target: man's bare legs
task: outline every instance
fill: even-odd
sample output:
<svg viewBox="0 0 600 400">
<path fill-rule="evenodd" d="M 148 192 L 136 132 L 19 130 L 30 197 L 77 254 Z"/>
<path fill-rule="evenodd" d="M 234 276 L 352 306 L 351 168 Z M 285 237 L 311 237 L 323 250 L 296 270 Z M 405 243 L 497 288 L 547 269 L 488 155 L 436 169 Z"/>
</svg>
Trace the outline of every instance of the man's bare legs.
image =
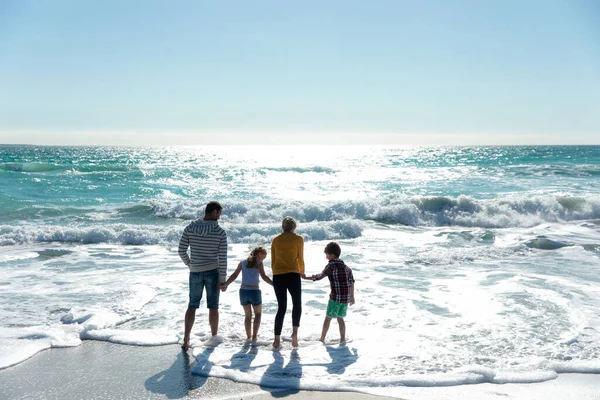
<svg viewBox="0 0 600 400">
<path fill-rule="evenodd" d="M 219 318 L 219 313 L 218 309 L 209 309 L 209 322 L 212 336 L 218 335 L 217 334 L 218 330 Z"/>
<path fill-rule="evenodd" d="M 184 349 L 190 348 L 190 335 L 195 321 L 196 311 L 198 309 L 192 308 L 188 308 L 185 314 L 184 333 L 184 337 L 183 342 L 181 347 Z M 209 309 L 209 322 L 211 329 L 212 336 L 216 335 L 218 331 L 219 316 L 218 309 Z"/>
<path fill-rule="evenodd" d="M 339 325 L 340 337 L 340 343 L 344 343 L 345 341 L 345 337 L 346 329 L 344 319 L 340 317 L 338 317 L 337 320 Z"/>
<path fill-rule="evenodd" d="M 323 325 L 321 336 L 319 340 L 322 342 L 324 342 L 326 335 L 330 326 L 330 321 L 331 323 L 332 318 L 328 317 L 325 317 L 325 319 Z"/>
<path fill-rule="evenodd" d="M 195 321 L 196 308 L 188 308 L 185 313 L 184 324 L 184 337 L 183 342 L 181 347 L 184 349 L 189 349 L 190 334 Z"/>
</svg>

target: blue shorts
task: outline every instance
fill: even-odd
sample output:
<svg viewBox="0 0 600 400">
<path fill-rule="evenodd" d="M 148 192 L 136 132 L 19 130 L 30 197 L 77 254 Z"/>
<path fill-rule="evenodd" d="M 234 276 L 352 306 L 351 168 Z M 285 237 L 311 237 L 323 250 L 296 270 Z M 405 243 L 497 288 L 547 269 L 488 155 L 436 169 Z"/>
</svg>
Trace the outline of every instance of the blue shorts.
<svg viewBox="0 0 600 400">
<path fill-rule="evenodd" d="M 262 295 L 260 289 L 239 289 L 240 304 L 243 306 L 250 304 L 253 306 L 258 306 L 262 304 Z"/>
<path fill-rule="evenodd" d="M 219 279 L 219 268 L 204 272 L 190 272 L 189 279 L 189 301 L 188 308 L 199 308 L 199 305 L 202 298 L 204 288 L 206 288 L 207 309 L 219 309 L 219 298 L 220 290 L 217 286 Z"/>
</svg>

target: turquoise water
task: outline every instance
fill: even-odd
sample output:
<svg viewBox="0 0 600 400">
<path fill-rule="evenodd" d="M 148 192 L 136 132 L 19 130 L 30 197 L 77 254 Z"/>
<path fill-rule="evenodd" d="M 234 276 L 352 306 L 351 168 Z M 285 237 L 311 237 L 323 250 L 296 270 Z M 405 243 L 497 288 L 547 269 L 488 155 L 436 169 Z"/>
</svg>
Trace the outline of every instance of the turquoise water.
<svg viewBox="0 0 600 400">
<path fill-rule="evenodd" d="M 597 197 L 600 190 L 600 146 L 536 147 L 418 148 L 293 148 L 277 147 L 255 148 L 172 148 L 162 149 L 83 147 L 0 147 L 0 181 L 2 189 L 0 224 L 9 226 L 26 225 L 17 236 L 10 228 L 3 228 L 0 244 L 7 245 L 42 241 L 135 243 L 139 244 L 170 243 L 177 239 L 181 221 L 200 216 L 207 200 L 215 198 L 228 205 L 227 218 L 237 225 L 231 239 L 247 243 L 254 223 L 272 223 L 274 229 L 282 215 L 287 213 L 309 222 L 326 221 L 337 237 L 356 237 L 360 228 L 347 221 L 370 221 L 417 226 L 474 226 L 491 227 L 530 226 L 538 223 L 600 218 Z M 144 237 L 118 238 L 125 226 L 153 225 Z M 86 227 L 85 236 L 64 234 L 64 227 Z M 91 225 L 109 230 L 109 238 L 95 237 Z M 263 236 L 277 232 L 261 226 L 256 231 Z M 55 226 L 41 236 L 38 225 Z M 316 232 L 306 232 L 307 238 L 324 239 Z M 332 221 L 347 222 L 332 228 Z M 165 225 L 175 230 L 164 235 Z"/>
<path fill-rule="evenodd" d="M 189 221 L 202 216 L 206 202 L 217 199 L 225 207 L 221 222 L 229 237 L 230 272 L 254 245 L 268 246 L 286 214 L 299 219 L 298 231 L 306 240 L 307 273 L 318 273 L 325 265 L 322 249 L 328 241 L 337 240 L 342 247 L 342 258 L 353 268 L 357 282 L 357 304 L 348 311 L 348 346 L 337 347 L 335 325 L 324 347 L 318 341 L 328 290 L 327 284 L 304 283 L 301 349 L 293 354 L 286 341 L 275 368 L 269 348 L 276 305 L 269 287 L 263 287 L 264 313 L 260 344 L 253 352 L 243 351 L 243 313 L 237 301 L 236 283 L 221 298 L 220 341 L 210 344 L 205 312 L 201 305 L 195 328 L 197 373 L 271 385 L 321 389 L 340 388 L 390 394 L 397 385 L 446 385 L 483 382 L 525 382 L 551 379 L 563 371 L 600 373 L 600 146 L 451 147 L 249 146 L 144 148 L 0 146 L 0 351 L 0 367 L 9 367 L 48 347 L 75 346 L 88 338 L 134 345 L 156 345 L 180 342 L 187 294 L 187 272 L 175 251 L 182 230 Z M 298 379 L 279 380 L 283 372 Z M 289 315 L 282 335 L 288 335 Z"/>
</svg>

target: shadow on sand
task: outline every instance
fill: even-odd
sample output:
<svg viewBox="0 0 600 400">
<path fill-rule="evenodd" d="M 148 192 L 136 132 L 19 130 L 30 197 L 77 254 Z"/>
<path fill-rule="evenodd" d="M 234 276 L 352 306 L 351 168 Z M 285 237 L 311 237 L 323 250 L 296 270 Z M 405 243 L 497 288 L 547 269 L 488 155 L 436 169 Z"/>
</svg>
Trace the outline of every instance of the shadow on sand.
<svg viewBox="0 0 600 400">
<path fill-rule="evenodd" d="M 284 367 L 284 358 L 279 351 L 272 351 L 274 361 L 265 372 L 261 380 L 260 387 L 264 390 L 270 392 L 273 397 L 285 397 L 300 392 L 300 380 L 302 376 L 302 365 L 300 362 L 300 357 L 297 350 L 293 349 L 290 354 L 290 360 Z"/>
<path fill-rule="evenodd" d="M 145 384 L 145 388 L 153 393 L 162 394 L 171 399 L 186 398 L 190 392 L 201 387 L 208 381 L 208 376 L 213 364 L 209 359 L 210 355 L 214 350 L 214 348 L 208 348 L 196 358 L 190 356 L 187 352 L 182 350 L 172 365 L 167 370 L 157 373 L 146 380 Z M 196 375 L 191 373 L 191 363 L 196 361 L 195 370 Z"/>
<path fill-rule="evenodd" d="M 327 346 L 326 345 L 326 349 L 329 354 L 331 358 L 331 363 L 327 364 L 327 373 L 332 374 L 340 375 L 344 373 L 346 368 L 357 361 L 358 357 L 358 351 L 354 348 L 350 349 L 344 344 L 337 347 Z"/>
</svg>

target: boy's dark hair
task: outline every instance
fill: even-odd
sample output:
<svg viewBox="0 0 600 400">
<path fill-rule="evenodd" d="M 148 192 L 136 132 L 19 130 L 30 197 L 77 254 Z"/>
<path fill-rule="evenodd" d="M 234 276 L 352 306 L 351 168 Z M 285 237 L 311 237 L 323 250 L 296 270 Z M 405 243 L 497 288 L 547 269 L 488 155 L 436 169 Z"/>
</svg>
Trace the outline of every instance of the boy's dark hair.
<svg viewBox="0 0 600 400">
<path fill-rule="evenodd" d="M 327 254 L 332 254 L 337 258 L 339 258 L 341 254 L 341 249 L 339 245 L 335 242 L 331 242 L 326 245 L 324 252 Z"/>
<path fill-rule="evenodd" d="M 221 211 L 223 207 L 216 201 L 212 201 L 208 203 L 205 210 L 205 214 L 210 214 L 216 210 L 219 211 Z"/>
</svg>

